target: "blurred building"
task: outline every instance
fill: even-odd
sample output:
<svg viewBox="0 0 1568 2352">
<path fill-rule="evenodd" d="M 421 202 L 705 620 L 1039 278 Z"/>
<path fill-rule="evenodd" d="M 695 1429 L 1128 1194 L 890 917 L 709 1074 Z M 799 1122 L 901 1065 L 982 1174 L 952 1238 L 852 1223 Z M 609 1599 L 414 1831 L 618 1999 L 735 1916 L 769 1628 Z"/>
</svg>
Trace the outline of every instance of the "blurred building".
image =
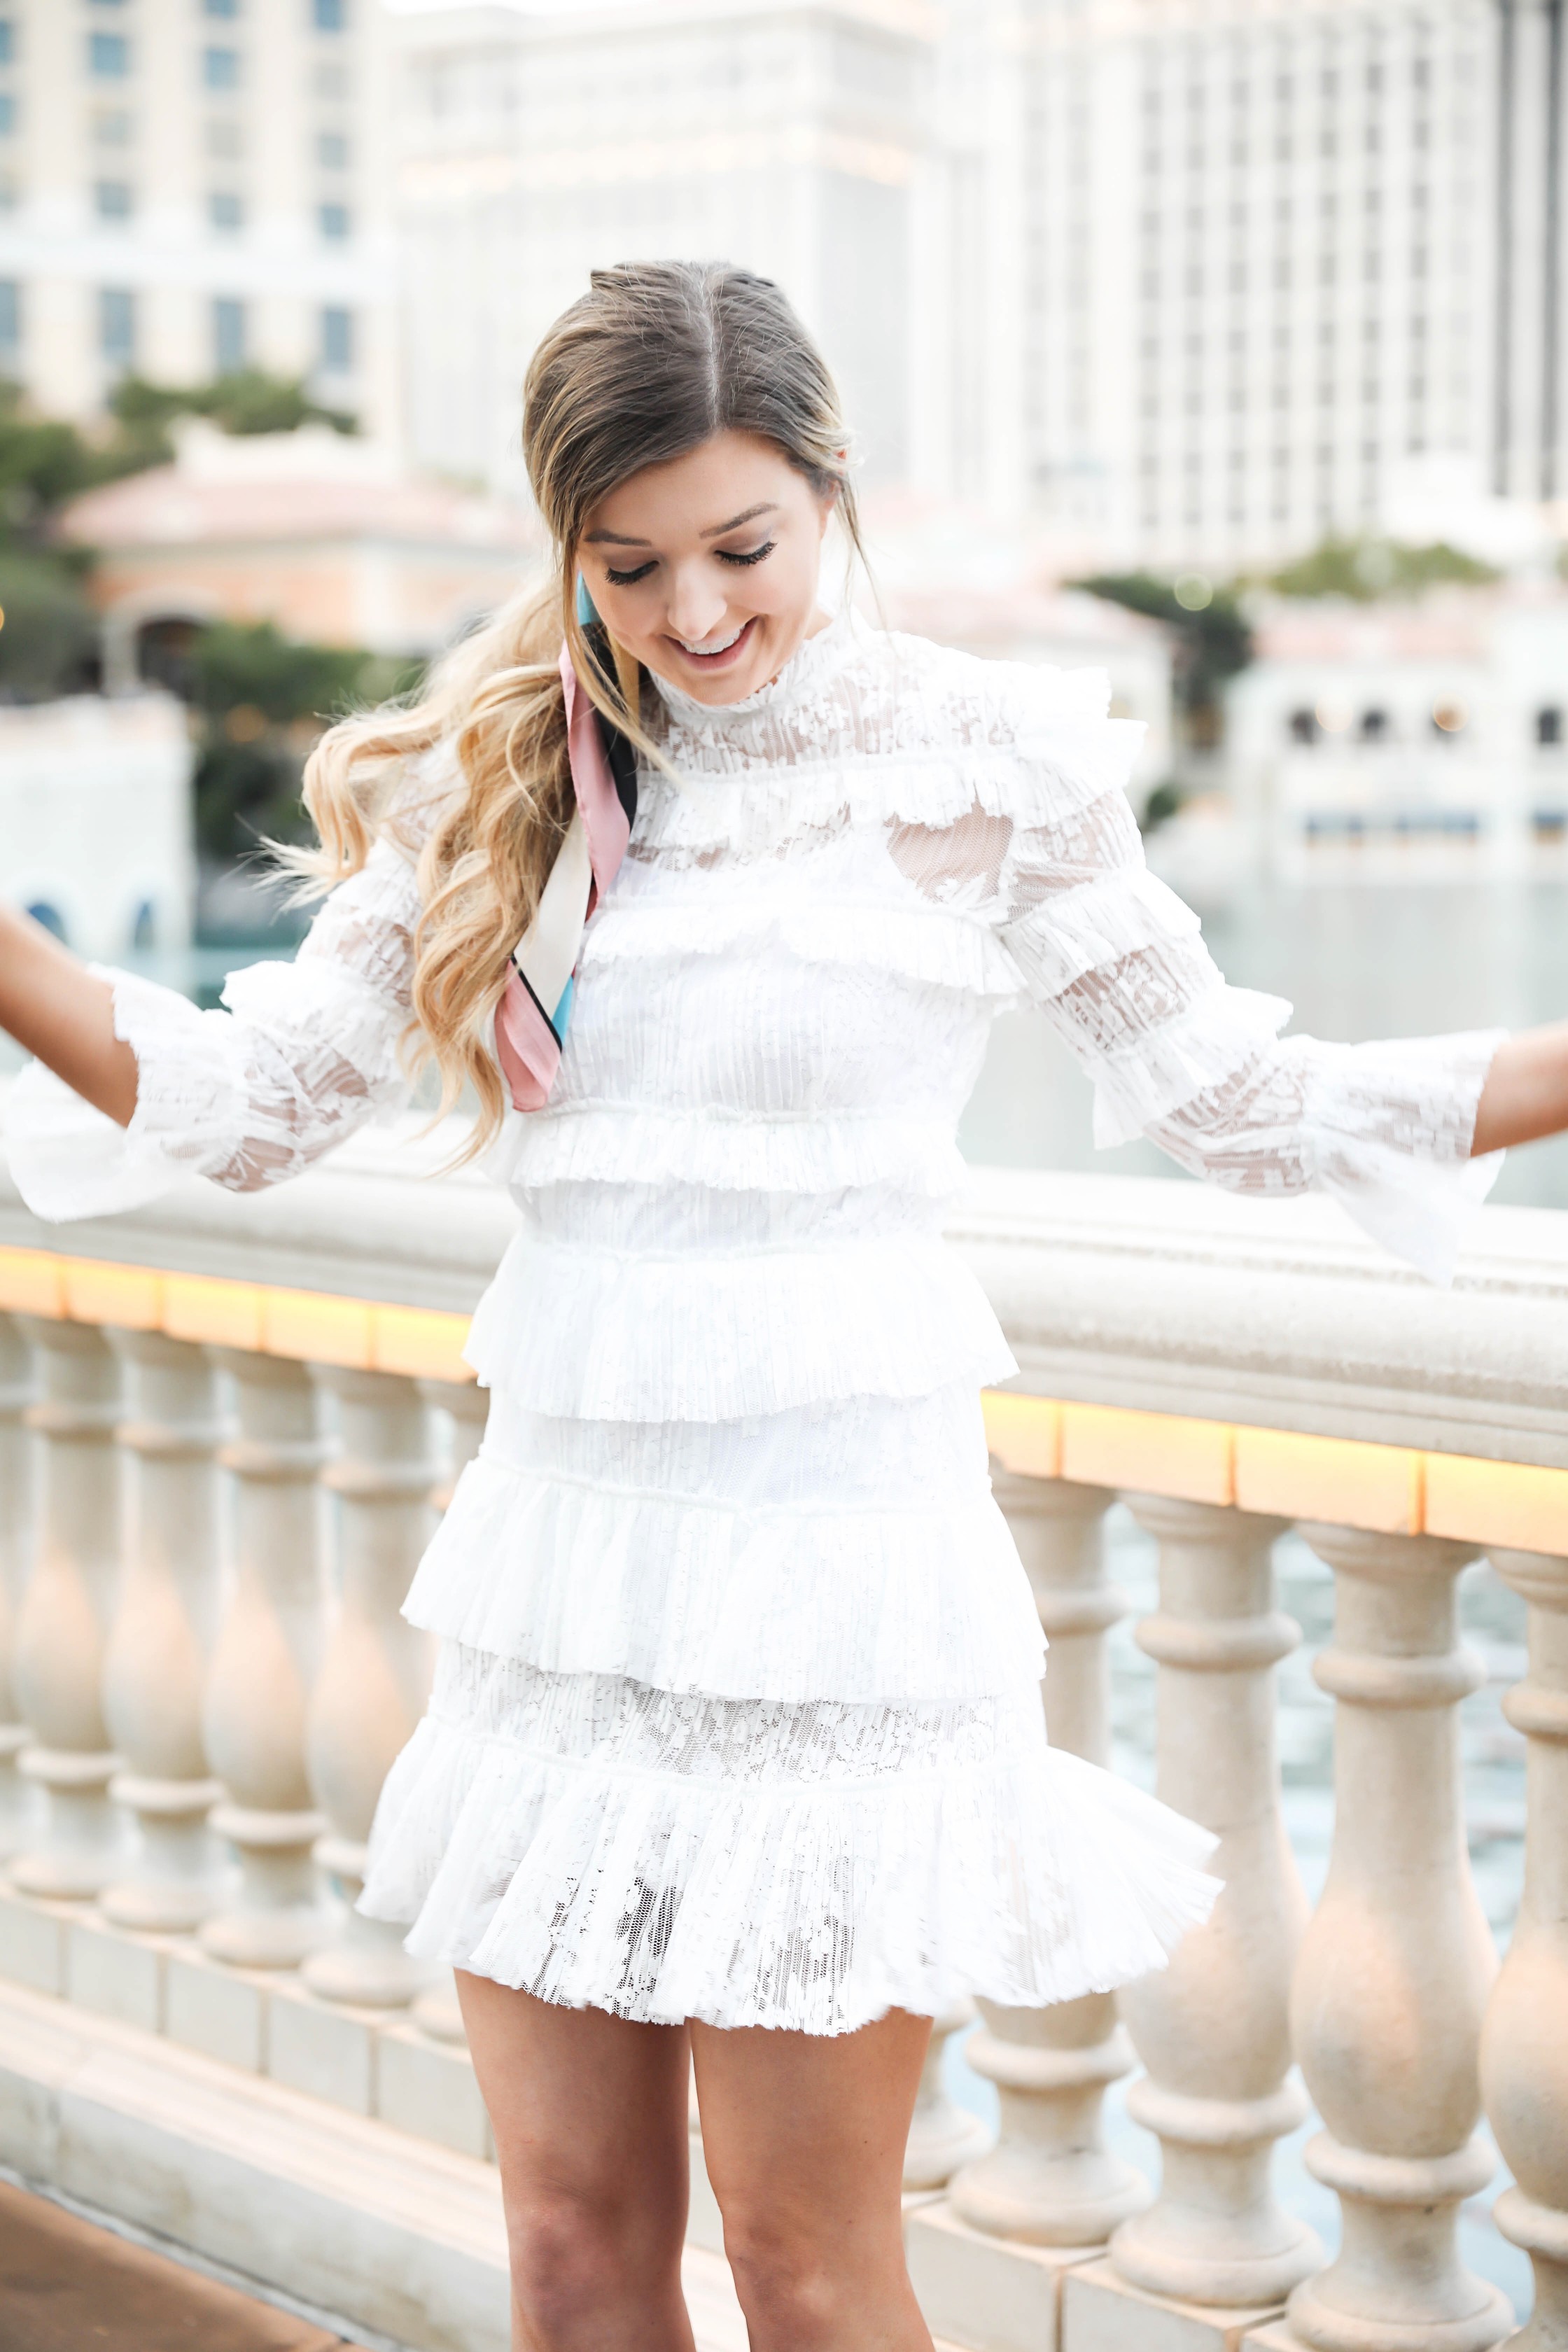
<svg viewBox="0 0 1568 2352">
<path fill-rule="evenodd" d="M 1412 606 L 1270 603 L 1257 616 L 1257 660 L 1228 688 L 1226 757 L 1239 817 L 1280 879 L 1335 881 L 1568 874 L 1568 596 L 1542 587 L 1437 591 Z"/>
<path fill-rule="evenodd" d="M 30 911 L 81 954 L 115 961 L 132 950 L 181 947 L 190 940 L 195 885 L 190 787 L 195 753 L 184 710 L 173 697 L 154 692 L 114 701 L 87 695 L 45 705 L 0 707 L 0 902 Z"/>
<path fill-rule="evenodd" d="M 655 7 L 585 5 L 538 16 L 502 6 L 420 9 L 395 20 L 398 219 L 405 278 L 407 421 L 413 447 L 426 463 L 503 482 L 520 479 L 519 394 L 529 355 L 546 325 L 584 289 L 592 268 L 637 257 L 731 257 L 780 280 L 834 359 L 874 478 L 902 478 L 911 467 L 910 309 L 917 257 L 914 179 L 924 127 L 931 12 L 917 0 L 681 0 Z"/>
<path fill-rule="evenodd" d="M 436 652 L 502 602 L 538 563 L 538 530 L 530 514 L 517 506 L 407 473 L 395 449 L 318 425 L 284 435 L 229 438 L 203 420 L 176 425 L 177 463 L 113 482 L 76 500 L 62 518 L 62 535 L 97 551 L 89 591 L 104 622 L 104 683 L 111 692 L 125 692 L 145 678 L 166 676 L 195 629 L 212 621 L 271 622 L 293 637 L 401 656 Z"/>
<path fill-rule="evenodd" d="M 320 399 L 353 410 L 377 433 L 395 426 L 394 262 L 384 195 L 383 15 L 378 0 L 0 0 L 0 373 L 20 380 L 48 413 L 87 418 L 128 369 L 165 383 L 199 382 L 247 364 L 309 380 Z"/>
<path fill-rule="evenodd" d="M 781 278 L 828 348 L 862 436 L 869 476 L 1034 519 L 1053 534 L 1061 566 L 1141 562 L 1221 570 L 1278 562 L 1322 538 L 1425 514 L 1430 537 L 1471 522 L 1487 499 L 1547 501 L 1568 491 L 1568 239 L 1563 231 L 1567 69 L 1561 0 L 656 0 L 621 7 L 585 4 L 556 14 L 514 7 L 419 8 L 401 21 L 395 95 L 414 442 L 433 461 L 494 474 L 514 466 L 518 384 L 535 337 L 599 263 L 640 254 L 727 255 Z"/>
<path fill-rule="evenodd" d="M 1061 522 L 1154 562 L 1229 566 L 1273 560 L 1328 535 L 1376 530 L 1393 501 L 1426 509 L 1428 537 L 1442 535 L 1447 506 L 1497 493 L 1535 502 L 1559 495 L 1568 445 L 1563 366 L 1568 314 L 1562 120 L 1568 98 L 1561 0 L 1308 0 L 1290 8 L 1267 0 L 1036 0 L 998 13 L 1026 33 L 1015 187 L 996 186 L 992 208 L 1016 205 L 1026 469 L 1034 499 Z"/>
</svg>

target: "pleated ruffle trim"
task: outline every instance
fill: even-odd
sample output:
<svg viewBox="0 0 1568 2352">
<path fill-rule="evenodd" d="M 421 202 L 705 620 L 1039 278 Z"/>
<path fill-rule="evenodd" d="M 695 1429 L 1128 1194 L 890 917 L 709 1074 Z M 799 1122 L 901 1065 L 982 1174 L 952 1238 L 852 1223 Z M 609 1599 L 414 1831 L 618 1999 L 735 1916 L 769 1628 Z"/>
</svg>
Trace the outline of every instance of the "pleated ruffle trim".
<svg viewBox="0 0 1568 2352">
<path fill-rule="evenodd" d="M 606 1677 L 542 1677 L 456 1650 L 444 1656 L 446 1688 L 394 1768 L 380 1801 L 362 1911 L 410 1927 L 406 1947 L 417 1958 L 462 1968 L 552 2001 L 648 2021 L 847 2033 L 896 2008 L 934 2015 L 965 1994 L 1034 2008 L 1113 1988 L 1157 1969 L 1210 1911 L 1220 1884 L 1203 1870 L 1215 1841 L 1131 1786 L 1047 1745 L 1035 1689 L 943 1715 L 837 1707 L 791 1709 L 684 1699 Z"/>
<path fill-rule="evenodd" d="M 477 1651 L 561 1674 L 620 1674 L 665 1690 L 805 1703 L 826 1693 L 848 1701 L 947 1701 L 982 1696 L 1043 1671 L 1045 1642 L 1006 1521 L 991 1495 L 905 1509 L 751 1509 L 693 1497 L 627 1491 L 548 1475 L 483 1455 L 467 1467 L 403 1606 L 409 1622 Z"/>
<path fill-rule="evenodd" d="M 523 1191 L 580 1181 L 657 1187 L 668 1185 L 806 1197 L 883 1185 L 935 1201 L 949 1198 L 965 1183 L 966 1168 L 945 1119 L 886 1114 L 770 1117 L 763 1113 L 729 1116 L 711 1110 L 678 1111 L 649 1105 L 573 1101 L 510 1123 L 503 1180 Z"/>
<path fill-rule="evenodd" d="M 874 969 L 916 983 L 1010 1003 L 1025 992 L 1020 971 L 992 925 L 980 917 L 939 907 L 892 907 L 869 893 L 792 900 L 777 892 L 747 894 L 742 887 L 728 901 L 642 900 L 632 891 L 609 902 L 584 936 L 580 969 L 585 984 L 606 965 L 636 960 L 683 962 L 776 941 L 801 962 Z"/>
<path fill-rule="evenodd" d="M 552 1415 L 624 1422 L 732 1421 L 858 1395 L 910 1397 L 964 1381 L 980 1388 L 1012 1376 L 1017 1366 L 980 1283 L 941 1240 L 917 1236 L 812 1250 L 740 1250 L 729 1255 L 659 1256 L 550 1244 L 525 1232 L 515 1237 L 477 1312 L 464 1354 L 483 1385 L 506 1389 L 526 1409 Z"/>
</svg>

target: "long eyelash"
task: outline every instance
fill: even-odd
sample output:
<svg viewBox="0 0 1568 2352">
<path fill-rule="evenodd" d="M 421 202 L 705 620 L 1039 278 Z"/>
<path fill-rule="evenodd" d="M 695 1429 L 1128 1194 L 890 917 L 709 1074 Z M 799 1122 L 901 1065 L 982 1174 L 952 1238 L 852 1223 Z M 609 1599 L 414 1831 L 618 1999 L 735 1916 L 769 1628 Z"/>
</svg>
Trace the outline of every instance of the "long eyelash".
<svg viewBox="0 0 1568 2352">
<path fill-rule="evenodd" d="M 716 551 L 721 561 L 733 565 L 748 566 L 759 563 L 773 551 L 776 542 L 770 540 L 755 550 L 746 552 L 735 552 L 728 551 Z"/>
<path fill-rule="evenodd" d="M 610 583 L 618 586 L 633 584 L 648 574 L 654 567 L 652 561 L 630 571 L 619 572 L 606 565 L 606 577 Z"/>
</svg>

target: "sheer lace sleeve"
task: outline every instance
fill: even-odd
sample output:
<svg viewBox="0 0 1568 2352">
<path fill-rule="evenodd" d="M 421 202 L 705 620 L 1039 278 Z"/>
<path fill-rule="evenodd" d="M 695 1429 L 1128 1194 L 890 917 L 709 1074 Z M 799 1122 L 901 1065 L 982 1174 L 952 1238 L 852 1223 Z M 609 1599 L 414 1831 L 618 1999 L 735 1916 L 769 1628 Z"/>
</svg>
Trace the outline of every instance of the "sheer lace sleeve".
<svg viewBox="0 0 1568 2352">
<path fill-rule="evenodd" d="M 1279 1194 L 1322 1189 L 1381 1243 L 1438 1283 L 1448 1282 L 1469 1211 L 1494 1181 L 1501 1158 L 1469 1159 L 1478 1102 L 1501 1031 L 1349 1047 L 1279 1034 L 1292 1009 L 1284 1000 L 1226 985 L 1203 941 L 1197 917 L 1149 871 L 1122 782 L 1136 734 L 1073 706 L 1053 721 L 1018 672 L 1020 761 L 1010 786 L 953 824 L 894 827 L 892 854 L 908 879 L 934 899 L 991 915 L 1024 982 L 1094 1084 L 1096 1142 L 1107 1147 L 1146 1133 L 1190 1172 L 1242 1193 Z"/>
<path fill-rule="evenodd" d="M 1197 918 L 1145 867 L 1139 834 L 1124 793 L 1115 791 L 1068 810 L 1058 819 L 1013 827 L 998 880 L 1001 930 L 1028 988 L 1095 1084 L 1095 1140 L 1106 1146 L 1145 1132 L 1189 1171 L 1242 1193 L 1289 1193 L 1314 1187 L 1331 1194 L 1375 1238 L 1436 1282 L 1449 1281 L 1468 1213 L 1495 1180 L 1501 1156 L 1470 1160 L 1477 1104 L 1501 1032 L 1349 1046 L 1279 1034 L 1291 1010 L 1283 1000 L 1226 986 L 1201 938 Z"/>
<path fill-rule="evenodd" d="M 113 985 L 116 1031 L 138 1057 L 138 1100 L 131 1125 L 122 1130 L 35 1062 L 15 1084 L 6 1103 L 5 1139 L 12 1173 L 29 1209 L 51 1222 L 120 1211 L 154 1198 L 180 1172 L 201 1173 L 231 1189 L 249 1192 L 286 1180 L 405 1094 L 399 1048 L 408 1023 L 417 893 L 414 866 L 405 852 L 384 839 L 362 871 L 329 894 L 293 963 L 262 962 L 228 976 L 221 1011 L 200 1011 L 176 992 L 120 971 L 101 972 Z"/>
</svg>

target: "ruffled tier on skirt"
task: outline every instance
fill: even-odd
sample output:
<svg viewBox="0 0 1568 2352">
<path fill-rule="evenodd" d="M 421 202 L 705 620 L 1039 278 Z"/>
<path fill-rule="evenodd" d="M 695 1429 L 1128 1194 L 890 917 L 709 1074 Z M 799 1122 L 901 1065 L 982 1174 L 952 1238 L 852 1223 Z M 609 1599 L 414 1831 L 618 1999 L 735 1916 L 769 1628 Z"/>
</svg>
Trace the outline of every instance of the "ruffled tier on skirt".
<svg viewBox="0 0 1568 2352">
<path fill-rule="evenodd" d="M 1047 1745 L 1037 1687 L 942 1706 L 785 1703 L 673 1694 L 621 1675 L 554 1674 L 444 1642 L 430 1710 L 389 1775 L 377 1816 L 362 1910 L 411 1927 L 407 1949 L 571 2007 L 589 2006 L 637 2020 L 847 2033 L 897 2007 L 933 2015 L 965 1993 L 1033 2008 L 1112 1988 L 1163 1965 L 1184 1934 L 1207 1917 L 1220 1884 L 1202 1868 L 1216 1841 L 1130 1785 Z"/>
</svg>

